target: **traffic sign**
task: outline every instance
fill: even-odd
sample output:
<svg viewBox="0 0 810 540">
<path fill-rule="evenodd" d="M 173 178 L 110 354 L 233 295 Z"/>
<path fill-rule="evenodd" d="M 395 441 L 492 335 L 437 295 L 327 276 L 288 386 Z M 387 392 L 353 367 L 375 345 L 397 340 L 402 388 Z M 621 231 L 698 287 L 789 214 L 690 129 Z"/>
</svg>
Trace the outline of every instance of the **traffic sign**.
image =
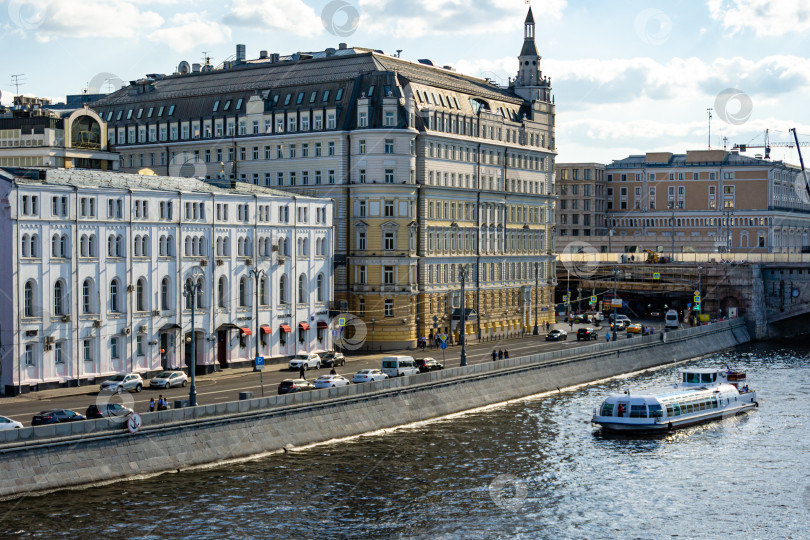
<svg viewBox="0 0 810 540">
<path fill-rule="evenodd" d="M 687 307 L 686 305 L 687 309 L 688 309 L 692 307 L 692 304 L 691 303 L 687 303 Z"/>
<path fill-rule="evenodd" d="M 660 280 L 660 273 L 656 272 L 654 273 L 653 274 L 653 279 L 656 280 Z"/>
<path fill-rule="evenodd" d="M 129 416 L 127 422 L 127 427 L 130 433 L 134 434 L 138 432 L 142 425 L 142 418 L 137 412 L 132 412 Z"/>
<path fill-rule="evenodd" d="M 446 341 L 442 341 L 440 344 L 440 349 L 445 349 L 447 348 L 447 344 Z"/>
<path fill-rule="evenodd" d="M 254 358 L 254 372 L 263 370 L 265 366 L 265 361 L 264 357 L 260 356 L 258 356 Z"/>
<path fill-rule="evenodd" d="M 339 333 L 339 331 L 335 329 L 332 330 L 332 335 L 333 337 L 337 337 Z"/>
<path fill-rule="evenodd" d="M 442 342 L 445 342 L 448 336 L 446 335 L 448 334 L 440 334 L 439 337 Z"/>
<path fill-rule="evenodd" d="M 438 321 L 438 317 L 437 316 L 433 316 L 432 321 L 433 319 L 434 323 Z"/>
<path fill-rule="evenodd" d="M 590 303 L 593 304 L 597 303 L 598 299 L 597 300 L 597 296 L 591 296 L 590 299 Z"/>
<path fill-rule="evenodd" d="M 435 323 L 434 321 L 433 328 L 436 329 L 438 328 L 438 323 Z"/>
<path fill-rule="evenodd" d="M 699 297 L 701 293 L 699 292 L 701 291 L 697 290 L 694 292 L 694 296 L 695 296 Z"/>
<path fill-rule="evenodd" d="M 338 319 L 338 326 L 341 327 L 345 326 L 346 322 L 346 318 L 342 317 Z"/>
<path fill-rule="evenodd" d="M 619 308 L 623 307 L 623 301 L 620 299 L 612 299 L 610 306 L 613 307 Z"/>
<path fill-rule="evenodd" d="M 700 296 L 694 296 L 694 298 L 693 299 L 696 304 L 700 303 L 701 299 Z"/>
</svg>

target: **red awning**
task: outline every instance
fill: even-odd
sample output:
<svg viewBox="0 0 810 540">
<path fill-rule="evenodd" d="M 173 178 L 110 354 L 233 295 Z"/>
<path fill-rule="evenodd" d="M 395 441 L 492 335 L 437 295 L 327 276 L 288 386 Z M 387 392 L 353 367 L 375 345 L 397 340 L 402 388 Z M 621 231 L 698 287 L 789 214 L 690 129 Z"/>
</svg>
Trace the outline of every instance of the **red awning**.
<svg viewBox="0 0 810 540">
<path fill-rule="evenodd" d="M 318 329 L 328 329 L 329 327 L 327 323 L 323 321 L 318 321 L 317 326 Z"/>
<path fill-rule="evenodd" d="M 290 333 L 291 331 L 291 329 L 289 325 L 285 324 L 281 324 L 280 327 L 281 331 L 285 333 Z"/>
<path fill-rule="evenodd" d="M 271 334 L 271 327 L 268 325 L 260 325 L 260 332 L 263 334 Z"/>
<path fill-rule="evenodd" d="M 241 327 L 240 330 L 241 333 L 245 335 L 252 335 L 252 332 L 250 328 L 248 327 Z"/>
<path fill-rule="evenodd" d="M 302 322 L 298 324 L 299 330 L 303 330 L 306 331 L 310 329 L 310 326 L 306 323 Z"/>
</svg>

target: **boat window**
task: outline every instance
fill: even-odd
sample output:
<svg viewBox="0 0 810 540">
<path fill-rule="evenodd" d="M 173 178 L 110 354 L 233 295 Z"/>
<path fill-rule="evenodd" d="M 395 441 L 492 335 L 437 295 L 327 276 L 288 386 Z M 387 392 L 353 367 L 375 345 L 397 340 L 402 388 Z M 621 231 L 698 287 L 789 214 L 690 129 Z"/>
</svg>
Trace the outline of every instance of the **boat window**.
<svg viewBox="0 0 810 540">
<path fill-rule="evenodd" d="M 673 406 L 675 416 L 678 416 L 682 414 L 681 404 L 677 403 L 674 403 Z"/>
<path fill-rule="evenodd" d="M 712 408 L 718 408 L 718 401 L 716 397 L 713 397 L 711 398 L 712 402 Z"/>
<path fill-rule="evenodd" d="M 604 403 L 601 409 L 601 411 L 600 415 L 603 416 L 613 416 L 613 414 L 614 404 L 610 403 Z"/>
<path fill-rule="evenodd" d="M 647 412 L 646 405 L 630 405 L 630 418 L 647 418 Z"/>
<path fill-rule="evenodd" d="M 648 405 L 649 414 L 650 418 L 661 418 L 663 414 L 661 405 L 657 404 Z"/>
<path fill-rule="evenodd" d="M 704 383 L 709 383 L 713 382 L 713 378 L 712 375 L 714 374 L 707 373 L 703 373 L 705 374 L 701 374 L 701 382 Z"/>
<path fill-rule="evenodd" d="M 700 383 L 700 374 L 698 373 L 685 373 L 684 376 L 684 382 L 687 383 Z"/>
<path fill-rule="evenodd" d="M 670 417 L 674 416 L 675 415 L 674 411 L 674 407 L 673 404 L 667 404 L 666 408 L 667 410 L 667 416 Z"/>
<path fill-rule="evenodd" d="M 685 413 L 692 413 L 693 411 L 693 406 L 691 402 L 689 402 L 685 404 Z"/>
<path fill-rule="evenodd" d="M 706 409 L 706 405 L 705 401 L 700 401 L 699 406 L 699 410 L 704 410 Z"/>
</svg>

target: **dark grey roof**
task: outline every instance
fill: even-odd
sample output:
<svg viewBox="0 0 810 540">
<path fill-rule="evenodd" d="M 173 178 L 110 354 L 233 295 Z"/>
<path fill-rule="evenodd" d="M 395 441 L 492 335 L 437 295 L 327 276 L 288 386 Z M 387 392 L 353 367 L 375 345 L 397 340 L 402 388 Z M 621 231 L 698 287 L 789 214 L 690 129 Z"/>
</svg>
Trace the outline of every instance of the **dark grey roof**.
<svg viewBox="0 0 810 540">
<path fill-rule="evenodd" d="M 527 23 L 534 24 L 535 22 L 533 15 L 532 9 L 530 6 L 525 21 L 525 23 Z"/>
<path fill-rule="evenodd" d="M 613 161 L 612 163 L 605 166 L 606 169 L 621 169 L 647 167 L 645 168 L 662 167 L 669 168 L 695 166 L 718 165 L 741 166 L 764 166 L 795 167 L 780 161 L 774 161 L 755 158 L 732 152 L 723 152 L 724 156 L 722 160 L 708 161 L 704 162 L 692 160 L 687 162 L 687 154 L 673 154 L 669 160 L 665 163 L 659 162 L 648 162 L 645 155 L 632 155 L 622 159 Z"/>
<path fill-rule="evenodd" d="M 539 56 L 534 39 L 525 39 L 520 55 L 521 57 L 530 56 Z"/>
</svg>

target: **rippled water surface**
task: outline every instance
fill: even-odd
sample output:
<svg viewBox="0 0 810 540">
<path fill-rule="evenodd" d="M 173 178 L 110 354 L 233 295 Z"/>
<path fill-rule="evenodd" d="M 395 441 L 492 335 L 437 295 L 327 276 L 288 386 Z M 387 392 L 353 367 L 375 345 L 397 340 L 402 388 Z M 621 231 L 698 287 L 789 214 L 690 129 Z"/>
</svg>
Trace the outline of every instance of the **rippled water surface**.
<svg viewBox="0 0 810 540">
<path fill-rule="evenodd" d="M 403 430 L 222 467 L 0 503 L 0 536 L 56 538 L 245 538 L 359 537 L 488 538 L 810 538 L 810 415 L 810 348 L 799 341 L 749 345 L 692 364 L 709 367 L 731 365 L 748 371 L 750 385 L 759 391 L 760 408 L 752 413 L 657 437 L 604 436 L 588 422 L 593 408 L 611 391 L 667 384 L 674 380 L 674 367 Z"/>
</svg>

